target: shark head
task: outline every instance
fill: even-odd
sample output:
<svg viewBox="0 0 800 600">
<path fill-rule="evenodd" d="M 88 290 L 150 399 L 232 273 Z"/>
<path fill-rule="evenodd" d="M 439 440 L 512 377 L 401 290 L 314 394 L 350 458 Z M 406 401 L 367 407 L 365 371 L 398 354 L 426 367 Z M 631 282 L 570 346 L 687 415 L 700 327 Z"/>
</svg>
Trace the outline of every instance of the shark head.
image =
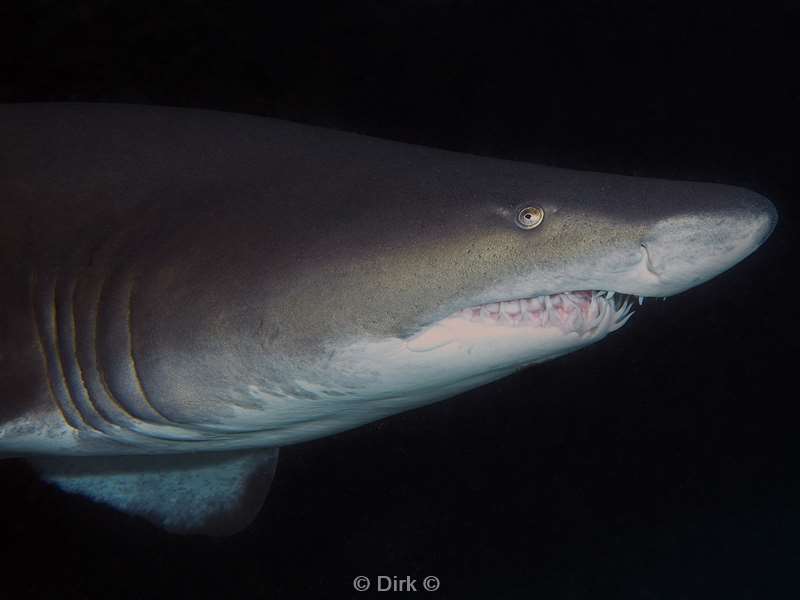
<svg viewBox="0 0 800 600">
<path fill-rule="evenodd" d="M 453 183 L 444 200 L 427 193 L 431 205 L 412 213 L 407 206 L 386 206 L 381 213 L 386 225 L 364 225 L 366 231 L 383 233 L 359 262 L 360 294 L 331 308 L 347 314 L 351 323 L 360 323 L 365 336 L 352 336 L 350 345 L 330 344 L 337 358 L 330 382 L 343 373 L 368 382 L 365 396 L 420 404 L 495 380 L 525 366 L 553 359 L 601 340 L 627 323 L 635 305 L 646 297 L 668 297 L 701 284 L 728 269 L 757 249 L 774 229 L 778 214 L 769 200 L 747 189 L 717 184 L 669 181 L 539 168 L 524 168 L 504 164 L 489 193 Z"/>
<path fill-rule="evenodd" d="M 671 296 L 696 286 L 729 269 L 759 247 L 774 229 L 778 216 L 770 200 L 743 188 L 703 183 L 676 182 L 583 174 L 586 187 L 575 194 L 564 182 L 552 190 L 517 205 L 485 205 L 462 218 L 483 219 L 489 230 L 468 242 L 456 235 L 440 245 L 456 249 L 444 262 L 452 272 L 475 273 L 470 284 L 464 285 L 406 342 L 410 351 L 424 352 L 453 343 L 468 343 L 473 350 L 482 347 L 496 354 L 505 344 L 519 345 L 522 363 L 539 362 L 594 342 L 626 324 L 636 298 Z"/>
</svg>

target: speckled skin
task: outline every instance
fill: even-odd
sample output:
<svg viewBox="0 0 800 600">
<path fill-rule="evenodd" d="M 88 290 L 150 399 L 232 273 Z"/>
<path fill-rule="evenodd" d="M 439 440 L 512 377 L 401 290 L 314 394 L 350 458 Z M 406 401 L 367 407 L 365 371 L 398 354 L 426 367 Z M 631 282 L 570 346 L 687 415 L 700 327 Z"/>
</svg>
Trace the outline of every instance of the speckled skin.
<svg viewBox="0 0 800 600">
<path fill-rule="evenodd" d="M 248 373 L 289 390 L 298 373 L 319 370 L 342 339 L 404 337 L 460 308 L 486 302 L 575 289 L 615 289 L 622 292 L 667 295 L 693 285 L 692 281 L 667 281 L 640 289 L 608 267 L 602 257 L 625 256 L 638 262 L 645 242 L 658 254 L 658 239 L 648 240 L 656 224 L 682 214 L 747 222 L 766 216 L 774 226 L 774 209 L 764 198 L 746 190 L 721 185 L 662 181 L 566 170 L 465 155 L 262 118 L 205 111 L 117 105 L 2 105 L 0 116 L 0 423 L 16 423 L 2 435 L 9 437 L 64 418 L 76 429 L 105 432 L 118 441 L 92 442 L 84 452 L 131 452 L 140 433 L 118 436 L 134 423 L 154 423 L 156 449 L 203 437 L 195 428 L 224 417 L 224 390 Z M 516 211 L 530 204 L 545 208 L 543 225 L 527 232 L 515 226 Z M 494 297 L 500 289 L 514 295 Z"/>
</svg>

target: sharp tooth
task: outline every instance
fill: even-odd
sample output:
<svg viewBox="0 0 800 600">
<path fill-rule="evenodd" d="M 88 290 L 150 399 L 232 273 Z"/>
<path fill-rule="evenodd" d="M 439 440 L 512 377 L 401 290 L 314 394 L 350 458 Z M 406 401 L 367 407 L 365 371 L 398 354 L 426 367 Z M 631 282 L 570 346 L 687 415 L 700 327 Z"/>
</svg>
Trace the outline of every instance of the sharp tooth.
<svg viewBox="0 0 800 600">
<path fill-rule="evenodd" d="M 564 322 L 565 326 L 568 330 L 576 330 L 577 328 L 576 324 L 579 318 L 580 311 L 571 311 L 567 316 Z"/>
<path fill-rule="evenodd" d="M 585 328 L 587 331 L 592 329 L 598 326 L 602 322 L 605 317 L 607 310 L 608 304 L 604 302 L 600 304 L 600 309 L 597 315 L 586 323 Z"/>
<path fill-rule="evenodd" d="M 627 299 L 622 305 L 615 313 L 615 320 L 618 320 L 624 317 L 630 309 L 631 307 Z"/>
<path fill-rule="evenodd" d="M 614 317 L 613 305 L 609 304 L 606 304 L 598 317 L 597 327 L 603 326 L 609 321 L 613 319 Z"/>
<path fill-rule="evenodd" d="M 638 301 L 640 306 L 642 305 L 644 301 L 644 297 L 640 295 L 638 298 Z"/>
<path fill-rule="evenodd" d="M 595 291 L 591 290 L 579 290 L 577 291 L 566 292 L 565 295 L 572 299 L 574 301 L 587 301 L 594 295 Z"/>
<path fill-rule="evenodd" d="M 541 311 L 534 312 L 536 313 L 531 312 L 525 313 L 529 321 L 538 326 L 542 326 L 544 324 L 545 314 Z"/>
<path fill-rule="evenodd" d="M 617 321 L 610 329 L 609 332 L 613 332 L 619 329 L 624 326 L 627 322 L 635 313 L 635 311 L 632 311 L 622 319 Z"/>
<path fill-rule="evenodd" d="M 520 313 L 520 305 L 519 301 L 515 300 L 513 301 L 505 301 L 501 303 L 501 311 L 506 314 L 513 315 Z"/>
<path fill-rule="evenodd" d="M 545 307 L 541 299 L 542 298 L 532 298 L 528 300 L 528 310 L 533 312 L 542 310 Z"/>
<path fill-rule="evenodd" d="M 485 310 L 490 313 L 495 313 L 499 312 L 500 308 L 500 304 L 498 303 L 491 303 L 484 305 Z"/>
<path fill-rule="evenodd" d="M 606 297 L 609 299 L 613 298 L 613 297 L 615 294 L 615 292 L 613 291 L 607 291 L 607 293 Z"/>
<path fill-rule="evenodd" d="M 552 304 L 548 295 L 544 299 L 544 308 L 541 312 L 542 316 L 542 325 L 548 325 L 552 318 Z"/>
</svg>

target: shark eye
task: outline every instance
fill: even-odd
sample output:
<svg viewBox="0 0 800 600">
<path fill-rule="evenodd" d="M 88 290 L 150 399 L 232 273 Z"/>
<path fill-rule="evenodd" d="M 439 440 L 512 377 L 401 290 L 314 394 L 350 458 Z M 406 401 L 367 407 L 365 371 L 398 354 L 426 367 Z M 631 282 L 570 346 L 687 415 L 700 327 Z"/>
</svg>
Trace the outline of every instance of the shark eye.
<svg viewBox="0 0 800 600">
<path fill-rule="evenodd" d="M 539 207 L 531 206 L 533 207 L 526 207 L 520 210 L 517 216 L 517 225 L 523 229 L 532 229 L 541 224 L 544 218 L 544 210 Z"/>
</svg>

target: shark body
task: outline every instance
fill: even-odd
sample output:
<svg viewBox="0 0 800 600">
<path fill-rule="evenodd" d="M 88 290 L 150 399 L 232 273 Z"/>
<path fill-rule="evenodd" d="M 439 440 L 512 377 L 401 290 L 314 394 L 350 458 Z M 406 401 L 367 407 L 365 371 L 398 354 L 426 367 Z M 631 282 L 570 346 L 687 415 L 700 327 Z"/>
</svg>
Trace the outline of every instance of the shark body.
<svg viewBox="0 0 800 600">
<path fill-rule="evenodd" d="M 770 201 L 752 191 L 718 184 L 670 181 L 566 170 L 460 154 L 257 117 L 196 110 L 118 105 L 32 104 L 0 107 L 0 453 L 30 458 L 47 480 L 177 531 L 228 533 L 244 526 L 256 515 L 274 473 L 278 447 L 328 435 L 460 393 L 600 340 L 626 322 L 633 296 L 671 296 L 710 279 L 750 254 L 770 235 L 778 216 Z"/>
</svg>

